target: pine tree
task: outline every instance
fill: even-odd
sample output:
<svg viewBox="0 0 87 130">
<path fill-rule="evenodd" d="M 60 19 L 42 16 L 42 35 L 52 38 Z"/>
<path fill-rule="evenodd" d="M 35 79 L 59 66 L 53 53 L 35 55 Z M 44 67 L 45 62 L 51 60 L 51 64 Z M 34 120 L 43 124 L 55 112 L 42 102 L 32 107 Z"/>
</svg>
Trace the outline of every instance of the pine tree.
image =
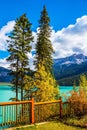
<svg viewBox="0 0 87 130">
<path fill-rule="evenodd" d="M 7 42 L 9 43 L 8 50 L 10 54 L 10 55 L 7 59 L 10 63 L 10 67 L 12 71 L 13 78 L 12 83 L 14 84 L 16 91 L 16 101 L 18 98 L 18 88 L 20 85 L 21 91 L 21 100 L 23 100 L 23 92 L 24 82 L 23 80 L 26 74 L 28 73 L 29 69 L 28 64 L 29 66 L 29 61 L 27 53 L 31 51 L 30 41 L 31 42 L 33 40 L 31 28 L 31 24 L 26 16 L 26 14 L 23 14 L 22 16 L 17 19 L 16 20 L 15 25 L 13 30 L 10 34 L 9 36 L 10 40 Z"/>
<path fill-rule="evenodd" d="M 45 61 L 44 62 L 44 64 L 47 71 L 51 71 L 52 69 L 52 62 L 53 64 L 52 59 L 53 48 L 50 40 L 51 28 L 49 22 L 50 24 L 50 17 L 49 19 L 48 14 L 46 10 L 46 7 L 44 6 L 43 10 L 42 10 L 39 22 L 39 31 L 37 35 L 39 37 L 37 37 L 36 52 L 36 59 L 35 64 L 37 69 L 38 65 L 38 63 Z"/>
</svg>

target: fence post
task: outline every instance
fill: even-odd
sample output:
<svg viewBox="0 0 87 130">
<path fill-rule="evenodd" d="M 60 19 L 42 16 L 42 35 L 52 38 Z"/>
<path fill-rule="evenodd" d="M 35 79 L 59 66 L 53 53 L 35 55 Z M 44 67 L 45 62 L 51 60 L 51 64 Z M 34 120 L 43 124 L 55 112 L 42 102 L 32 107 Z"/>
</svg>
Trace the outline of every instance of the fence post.
<svg viewBox="0 0 87 130">
<path fill-rule="evenodd" d="M 33 125 L 34 121 L 34 98 L 30 99 L 32 100 L 31 107 L 31 122 Z"/>
<path fill-rule="evenodd" d="M 62 98 L 60 96 L 59 100 L 60 98 L 60 119 L 62 116 Z"/>
</svg>

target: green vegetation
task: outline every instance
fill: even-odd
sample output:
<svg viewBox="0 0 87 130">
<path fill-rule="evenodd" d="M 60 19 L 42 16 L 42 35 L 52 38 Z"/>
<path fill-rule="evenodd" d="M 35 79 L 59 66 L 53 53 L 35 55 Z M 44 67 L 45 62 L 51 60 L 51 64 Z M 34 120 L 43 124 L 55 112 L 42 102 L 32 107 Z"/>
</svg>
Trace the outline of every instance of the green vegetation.
<svg viewBox="0 0 87 130">
<path fill-rule="evenodd" d="M 36 58 L 35 63 L 36 69 L 38 69 L 38 65 L 39 63 L 43 63 L 47 72 L 52 71 L 52 63 L 53 63 L 52 59 L 53 49 L 52 44 L 50 40 L 51 28 L 49 22 L 50 24 L 50 19 L 47 12 L 46 7 L 44 6 L 40 16 L 39 25 L 39 32 L 37 33 L 37 37 L 36 52 Z"/>
<path fill-rule="evenodd" d="M 63 123 L 68 125 L 82 128 L 86 128 L 87 126 L 87 115 L 78 117 L 73 117 L 63 118 L 62 121 Z"/>
<path fill-rule="evenodd" d="M 81 74 L 73 76 L 71 76 L 63 78 L 62 78 L 56 81 L 58 82 L 60 86 L 66 86 L 64 85 L 69 86 L 73 86 L 73 83 L 76 82 L 77 87 L 79 85 L 79 81 L 80 77 Z"/>
<path fill-rule="evenodd" d="M 36 124 L 33 126 L 34 125 L 25 127 L 17 128 L 16 130 L 86 130 L 86 128 L 74 127 L 67 125 L 57 121 L 53 122 L 48 122 L 44 123 Z M 16 129 L 12 129 L 14 130 Z"/>
</svg>

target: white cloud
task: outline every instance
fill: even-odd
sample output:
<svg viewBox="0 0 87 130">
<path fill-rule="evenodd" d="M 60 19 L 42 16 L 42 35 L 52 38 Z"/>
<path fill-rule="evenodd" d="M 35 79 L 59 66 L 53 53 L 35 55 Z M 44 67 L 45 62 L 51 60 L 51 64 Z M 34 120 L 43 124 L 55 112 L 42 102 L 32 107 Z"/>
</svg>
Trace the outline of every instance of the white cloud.
<svg viewBox="0 0 87 130">
<path fill-rule="evenodd" d="M 5 67 L 3 68 L 8 68 L 9 66 L 9 64 L 6 60 L 6 58 L 2 59 L 0 59 L 0 66 Z"/>
<path fill-rule="evenodd" d="M 33 65 L 35 54 L 32 53 L 32 50 L 31 52 L 27 54 L 29 59 L 29 65 L 32 70 L 34 70 L 34 65 Z"/>
<path fill-rule="evenodd" d="M 11 32 L 12 31 L 15 24 L 15 21 L 11 21 L 9 22 L 4 26 L 0 29 L 0 50 L 5 51 L 7 50 L 7 44 L 6 40 L 8 40 L 8 38 L 7 34 Z M 9 65 L 9 64 L 6 60 L 6 58 L 2 59 L 0 59 L 0 66 L 7 68 Z"/>
<path fill-rule="evenodd" d="M 81 53 L 85 55 L 87 55 L 87 16 L 82 16 L 82 17 L 77 19 L 75 24 L 71 25 L 70 24 L 67 28 L 63 28 L 62 30 L 55 32 L 53 29 L 52 33 L 51 40 L 52 41 L 55 52 L 56 53 L 52 56 L 55 58 L 59 58 L 69 56 L 75 53 Z"/>
<path fill-rule="evenodd" d="M 0 50 L 4 50 L 3 51 L 7 50 L 7 44 L 6 40 L 8 40 L 8 38 L 7 34 L 11 32 L 12 31 L 15 24 L 15 21 L 11 21 L 6 24 L 8 25 L 3 26 L 0 30 Z"/>
</svg>

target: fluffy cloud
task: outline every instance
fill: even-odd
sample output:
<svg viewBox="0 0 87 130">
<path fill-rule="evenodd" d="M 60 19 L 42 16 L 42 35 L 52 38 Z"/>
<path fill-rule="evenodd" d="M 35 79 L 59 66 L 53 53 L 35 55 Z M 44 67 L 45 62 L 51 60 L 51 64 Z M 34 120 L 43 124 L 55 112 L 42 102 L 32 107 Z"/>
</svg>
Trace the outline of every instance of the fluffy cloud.
<svg viewBox="0 0 87 130">
<path fill-rule="evenodd" d="M 15 24 L 15 21 L 11 21 L 6 24 L 8 25 L 3 26 L 0 30 L 0 50 L 4 50 L 3 51 L 7 50 L 7 44 L 6 40 L 8 40 L 8 38 L 7 34 L 11 32 L 12 31 Z"/>
<path fill-rule="evenodd" d="M 0 59 L 0 66 L 5 67 L 3 68 L 8 68 L 9 66 L 9 64 L 6 60 L 6 58 L 2 59 Z"/>
<path fill-rule="evenodd" d="M 55 58 L 58 58 L 65 57 L 69 56 L 75 53 L 76 54 L 83 53 L 81 54 L 87 55 L 87 16 L 82 16 L 82 17 L 77 19 L 75 24 L 71 25 L 70 24 L 67 28 L 63 28 L 62 30 L 55 32 L 53 29 L 52 33 L 51 40 L 52 41 L 55 52 L 56 53 L 52 56 Z"/>
</svg>

